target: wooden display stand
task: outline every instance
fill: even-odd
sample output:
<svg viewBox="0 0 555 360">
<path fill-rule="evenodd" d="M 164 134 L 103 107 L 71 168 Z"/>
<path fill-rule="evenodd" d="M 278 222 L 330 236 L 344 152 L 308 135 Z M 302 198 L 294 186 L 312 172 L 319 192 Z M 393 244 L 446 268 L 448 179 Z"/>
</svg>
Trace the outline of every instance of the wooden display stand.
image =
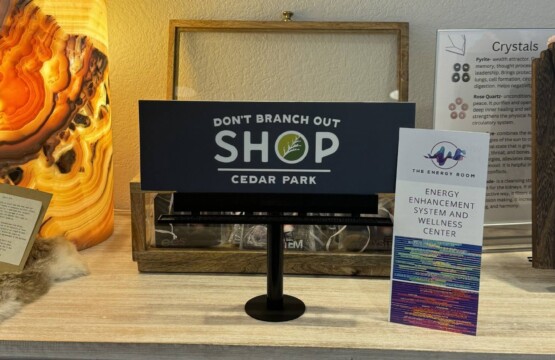
<svg viewBox="0 0 555 360">
<path fill-rule="evenodd" d="M 533 266 L 537 268 L 555 269 L 555 263 L 555 134 L 555 45 L 551 44 L 549 49 L 543 51 L 538 59 L 533 60 L 532 69 L 533 73 L 532 78 L 532 198 L 533 202 L 532 211 L 532 238 Z"/>
<path fill-rule="evenodd" d="M 179 84 L 179 68 L 181 53 L 187 42 L 182 38 L 186 34 L 206 33 L 273 34 L 332 34 L 366 34 L 378 36 L 394 35 L 396 62 L 394 77 L 399 101 L 408 101 L 409 24 L 405 22 L 326 22 L 292 21 L 293 12 L 284 12 L 282 21 L 263 21 L 171 20 L 169 30 L 168 82 L 167 99 L 179 99 L 177 91 L 184 84 Z M 141 191 L 140 180 L 134 179 L 130 184 L 132 219 L 132 240 L 133 260 L 137 262 L 140 272 L 233 273 L 267 273 L 266 250 L 240 250 L 234 247 L 221 246 L 210 248 L 158 248 L 154 246 L 154 198 L 157 193 Z M 283 273 L 289 274 L 344 275 L 374 276 L 389 277 L 391 255 L 389 251 L 382 251 L 358 253 L 305 252 L 285 252 Z M 248 68 L 256 68 L 256 64 Z"/>
<path fill-rule="evenodd" d="M 239 250 L 235 248 L 218 247 L 198 249 L 192 248 L 155 248 L 154 243 L 154 208 L 153 201 L 156 193 L 142 191 L 138 177 L 130 182 L 131 207 L 132 243 L 133 260 L 137 262 L 139 271 L 144 272 L 222 273 L 266 273 L 266 250 Z M 284 256 L 284 274 L 293 274 L 367 276 L 387 277 L 390 273 L 391 254 L 385 251 L 353 253 L 305 252 L 286 252 Z"/>
</svg>

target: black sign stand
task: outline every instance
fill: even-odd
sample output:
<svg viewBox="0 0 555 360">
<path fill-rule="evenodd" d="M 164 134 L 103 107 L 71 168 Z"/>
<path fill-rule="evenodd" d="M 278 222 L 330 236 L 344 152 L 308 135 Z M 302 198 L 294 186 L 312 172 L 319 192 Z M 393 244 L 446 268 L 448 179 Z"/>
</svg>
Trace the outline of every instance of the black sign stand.
<svg viewBox="0 0 555 360">
<path fill-rule="evenodd" d="M 283 224 L 315 225 L 392 226 L 391 220 L 366 216 L 377 213 L 378 193 L 394 193 L 399 128 L 414 127 L 415 104 L 407 103 L 262 102 L 139 101 L 141 171 L 141 190 L 174 192 L 174 213 L 158 220 L 163 223 L 216 224 L 263 224 L 267 226 L 268 295 L 256 297 L 246 304 L 246 310 L 252 317 L 267 321 L 286 321 L 302 316 L 305 305 L 299 300 L 283 294 L 284 251 Z M 254 124 L 241 116 L 233 120 L 232 130 L 228 130 L 222 119 L 228 115 L 235 118 L 234 114 L 300 114 L 305 119 L 302 126 L 284 120 Z M 275 142 L 298 131 L 302 131 L 290 146 L 299 141 L 305 143 L 302 157 L 287 161 L 275 146 Z M 259 144 L 262 148 L 245 149 L 247 132 L 252 131 L 259 140 L 265 132 L 268 138 Z M 247 153 L 261 151 L 265 156 L 252 162 L 247 159 Z M 334 121 L 326 126 L 323 116 Z M 241 161 L 239 154 L 241 146 L 244 153 Z"/>
<path fill-rule="evenodd" d="M 246 193 L 174 193 L 174 214 L 163 214 L 158 219 L 158 223 L 173 224 L 263 224 L 267 226 L 267 294 L 254 297 L 245 304 L 245 312 L 255 319 L 271 322 L 281 322 L 296 319 L 305 313 L 305 305 L 301 300 L 283 293 L 284 253 L 283 224 L 343 225 L 393 226 L 390 218 L 371 217 L 362 215 L 376 214 L 378 209 L 378 196 L 374 194 L 360 195 L 338 194 L 268 194 Z M 241 211 L 241 215 L 230 215 L 229 212 Z M 217 214 L 200 214 L 203 212 L 221 212 Z M 265 215 L 254 215 L 262 211 Z M 341 215 L 320 215 L 329 213 Z"/>
<path fill-rule="evenodd" d="M 283 224 L 268 224 L 267 229 L 267 294 L 254 297 L 245 304 L 245 310 L 247 314 L 256 319 L 269 322 L 280 322 L 292 320 L 301 316 L 305 311 L 305 305 L 302 300 L 295 297 L 283 294 L 283 259 L 284 253 Z"/>
</svg>

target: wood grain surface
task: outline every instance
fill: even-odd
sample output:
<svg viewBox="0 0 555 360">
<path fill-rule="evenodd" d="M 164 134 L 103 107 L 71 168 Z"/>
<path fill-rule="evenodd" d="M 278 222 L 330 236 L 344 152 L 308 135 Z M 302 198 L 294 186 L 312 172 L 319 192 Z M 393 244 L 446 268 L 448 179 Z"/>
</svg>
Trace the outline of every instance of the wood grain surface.
<svg viewBox="0 0 555 360">
<path fill-rule="evenodd" d="M 532 199 L 533 203 L 532 210 L 532 228 L 533 262 L 534 267 L 554 269 L 555 265 L 555 67 L 555 45 L 551 44 L 550 48 L 542 52 L 540 58 L 534 59 L 532 68 L 533 72 L 532 81 Z"/>
<path fill-rule="evenodd" d="M 0 358 L 47 358 L 117 358 L 121 359 L 220 358 L 332 358 L 428 359 L 521 358 L 547 359 L 555 356 L 555 270 L 533 269 L 528 259 L 530 252 L 487 253 L 483 258 L 478 329 L 476 337 L 388 323 L 390 280 L 384 279 L 353 277 L 285 276 L 284 291 L 303 300 L 308 308 L 304 316 L 294 321 L 285 323 L 265 323 L 253 319 L 244 313 L 243 306 L 251 298 L 266 292 L 266 277 L 258 275 L 150 274 L 140 273 L 131 258 L 130 214 L 117 212 L 114 235 L 106 242 L 81 252 L 92 270 L 89 276 L 57 284 L 43 297 L 0 325 Z"/>
</svg>

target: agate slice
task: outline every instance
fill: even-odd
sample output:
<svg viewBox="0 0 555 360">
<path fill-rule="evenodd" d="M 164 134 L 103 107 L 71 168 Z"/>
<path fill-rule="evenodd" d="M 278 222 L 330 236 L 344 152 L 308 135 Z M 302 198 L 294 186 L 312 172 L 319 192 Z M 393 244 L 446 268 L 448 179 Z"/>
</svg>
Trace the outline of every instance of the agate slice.
<svg viewBox="0 0 555 360">
<path fill-rule="evenodd" d="M 33 1 L 25 0 L 2 1 L 0 8 L 1 31 L 0 36 L 0 182 L 31 188 L 51 193 L 53 197 L 40 231 L 41 236 L 52 236 L 63 235 L 82 249 L 98 243 L 109 237 L 113 230 L 113 209 L 112 140 L 108 80 L 108 60 L 104 49 L 99 49 L 90 37 L 77 33 L 69 33 L 59 25 L 54 16 L 46 14 Z"/>
</svg>

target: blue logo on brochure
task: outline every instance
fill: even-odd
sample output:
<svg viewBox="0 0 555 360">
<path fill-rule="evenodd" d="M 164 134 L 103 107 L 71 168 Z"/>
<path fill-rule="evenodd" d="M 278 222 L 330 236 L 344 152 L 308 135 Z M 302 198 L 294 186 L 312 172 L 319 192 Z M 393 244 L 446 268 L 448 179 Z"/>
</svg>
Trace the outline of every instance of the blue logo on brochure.
<svg viewBox="0 0 555 360">
<path fill-rule="evenodd" d="M 431 160 L 433 164 L 437 167 L 441 169 L 450 169 L 455 167 L 458 163 L 458 162 L 463 160 L 466 155 L 466 151 L 458 147 L 454 144 L 450 142 L 446 141 L 442 141 L 433 146 L 430 152 L 426 155 L 424 157 Z"/>
</svg>

